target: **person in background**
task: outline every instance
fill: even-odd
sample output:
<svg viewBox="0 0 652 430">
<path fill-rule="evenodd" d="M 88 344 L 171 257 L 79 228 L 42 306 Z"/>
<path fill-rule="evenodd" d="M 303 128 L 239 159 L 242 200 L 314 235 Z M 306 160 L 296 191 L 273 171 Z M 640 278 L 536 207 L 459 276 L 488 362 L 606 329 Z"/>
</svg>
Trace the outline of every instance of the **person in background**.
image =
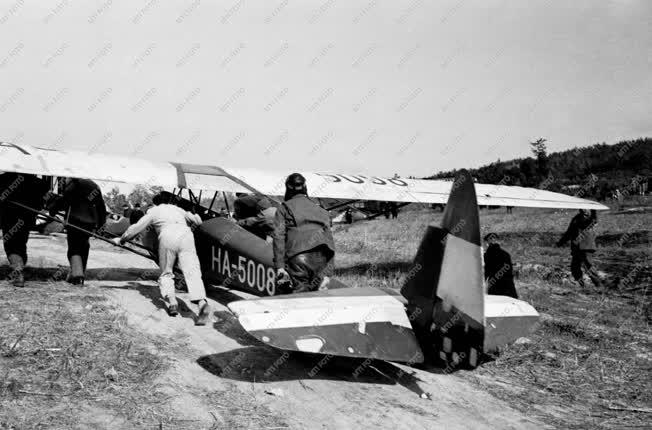
<svg viewBox="0 0 652 430">
<path fill-rule="evenodd" d="M 398 217 L 399 207 L 398 209 L 398 204 L 395 202 L 390 202 L 389 205 L 390 212 L 392 217 L 392 219 L 396 219 Z"/>
<path fill-rule="evenodd" d="M 237 198 L 234 202 L 234 218 L 239 226 L 252 233 L 266 241 L 267 236 L 272 234 L 274 227 L 274 219 L 276 211 L 267 197 L 260 195 L 253 194 L 237 193 Z"/>
<path fill-rule="evenodd" d="M 622 192 L 618 189 L 616 189 L 615 193 L 614 193 L 616 201 L 617 201 L 618 209 L 619 210 L 623 210 L 624 204 L 624 196 Z"/>
<path fill-rule="evenodd" d="M 596 240 L 595 226 L 597 223 L 597 214 L 595 210 L 591 210 L 590 214 L 586 209 L 580 209 L 577 215 L 573 217 L 566 231 L 555 246 L 560 247 L 570 241 L 571 257 L 571 274 L 581 287 L 585 287 L 582 268 L 584 268 L 589 277 L 596 287 L 601 287 L 602 283 L 597 273 L 592 264 L 590 257 L 596 250 Z"/>
<path fill-rule="evenodd" d="M 150 226 L 155 230 L 158 237 L 158 262 L 161 272 L 158 282 L 161 295 L 168 304 L 168 312 L 170 316 L 178 316 L 178 305 L 175 294 L 174 275 L 174 267 L 177 262 L 184 276 L 190 297 L 190 301 L 198 305 L 198 314 L 195 324 L 200 326 L 208 324 L 211 313 L 211 309 L 207 302 L 205 288 L 202 280 L 200 264 L 196 250 L 193 232 L 193 228 L 203 223 L 199 216 L 169 203 L 169 196 L 162 194 L 157 194 L 153 199 L 154 206 L 135 224 L 129 227 L 125 233 L 114 241 L 121 244 L 132 239 Z"/>
<path fill-rule="evenodd" d="M 141 210 L 141 206 L 139 203 L 135 203 L 133 209 L 129 215 L 129 220 L 131 225 L 135 224 L 144 216 L 144 212 Z"/>
<path fill-rule="evenodd" d="M 24 287 L 24 267 L 27 261 L 27 245 L 30 231 L 35 227 L 36 213 L 13 204 L 15 202 L 38 211 L 43 207 L 43 198 L 48 190 L 47 183 L 34 175 L 14 173 L 2 173 L 0 177 L 0 228 L 2 229 L 3 245 L 12 270 L 10 279 L 15 287 Z"/>
<path fill-rule="evenodd" d="M 347 208 L 345 212 L 345 216 L 344 216 L 346 224 L 352 224 L 353 220 L 353 215 L 352 210 L 351 208 Z"/>
<path fill-rule="evenodd" d="M 384 215 L 386 219 L 389 219 L 390 217 L 390 207 L 388 202 L 381 202 L 380 207 L 380 208 Z"/>
<path fill-rule="evenodd" d="M 62 196 L 53 202 L 50 208 L 50 212 L 53 217 L 60 209 L 66 212 L 65 219 L 67 223 L 79 227 L 85 231 L 80 230 L 73 227 L 67 227 L 67 236 L 68 250 L 67 255 L 70 265 L 70 271 L 67 281 L 75 285 L 83 285 L 90 247 L 89 240 L 91 232 L 101 229 L 105 224 L 107 216 L 106 206 L 99 186 L 91 180 L 76 178 L 67 178 L 64 182 L 64 190 Z"/>
<path fill-rule="evenodd" d="M 126 203 L 122 205 L 123 216 L 128 219 L 129 219 L 131 212 L 131 211 L 130 207 L 128 203 Z"/>
<path fill-rule="evenodd" d="M 327 288 L 330 279 L 323 274 L 335 255 L 335 247 L 330 226 L 331 220 L 328 212 L 308 198 L 306 179 L 300 173 L 293 173 L 287 178 L 285 185 L 286 189 L 284 201 L 276 212 L 275 227 L 273 234 L 273 260 L 277 273 L 277 283 L 280 289 L 287 289 L 289 280 L 294 292 L 304 292 Z"/>
<path fill-rule="evenodd" d="M 514 283 L 512 259 L 509 253 L 501 248 L 498 235 L 494 233 L 490 233 L 484 237 L 484 241 L 487 246 L 484 256 L 484 275 L 487 286 L 487 293 L 493 295 L 500 295 L 512 297 L 516 299 L 518 298 Z"/>
</svg>

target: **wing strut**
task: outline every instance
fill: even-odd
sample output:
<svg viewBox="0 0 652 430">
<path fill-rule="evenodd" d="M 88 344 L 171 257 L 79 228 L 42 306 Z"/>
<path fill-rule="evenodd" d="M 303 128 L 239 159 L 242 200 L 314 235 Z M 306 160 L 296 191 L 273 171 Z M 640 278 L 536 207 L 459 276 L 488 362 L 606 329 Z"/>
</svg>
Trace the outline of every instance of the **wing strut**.
<svg viewBox="0 0 652 430">
<path fill-rule="evenodd" d="M 143 257 L 156 261 L 151 255 L 139 251 L 124 245 L 118 244 L 100 235 L 70 223 L 66 221 L 60 220 L 47 214 L 41 212 L 30 207 L 14 201 L 8 200 L 8 202 L 23 209 L 27 210 L 50 221 L 58 222 L 67 228 L 72 228 L 115 246 L 132 252 Z M 132 245 L 139 246 L 131 242 L 127 242 Z M 140 246 L 144 249 L 147 248 Z"/>
<path fill-rule="evenodd" d="M 229 218 L 231 217 L 230 212 L 231 214 L 230 209 L 228 201 L 226 194 L 226 192 L 223 192 L 223 195 L 226 208 L 227 212 L 230 215 L 228 216 Z"/>
<path fill-rule="evenodd" d="M 355 200 L 349 200 L 345 202 L 336 204 L 327 208 L 324 208 L 328 211 L 334 210 L 360 201 L 359 199 Z"/>
<path fill-rule="evenodd" d="M 221 167 L 215 166 L 198 165 L 182 163 L 170 163 L 177 169 L 177 179 L 180 187 L 184 188 L 188 188 L 185 176 L 186 173 L 195 174 L 212 175 L 223 176 L 227 178 L 246 189 L 255 194 L 268 197 L 268 198 L 276 207 L 280 206 L 280 202 L 250 185 L 234 175 L 231 174 Z"/>
<path fill-rule="evenodd" d="M 213 206 L 218 193 L 219 192 L 215 191 L 209 207 L 209 211 L 210 209 L 212 212 L 212 208 Z"/>
</svg>

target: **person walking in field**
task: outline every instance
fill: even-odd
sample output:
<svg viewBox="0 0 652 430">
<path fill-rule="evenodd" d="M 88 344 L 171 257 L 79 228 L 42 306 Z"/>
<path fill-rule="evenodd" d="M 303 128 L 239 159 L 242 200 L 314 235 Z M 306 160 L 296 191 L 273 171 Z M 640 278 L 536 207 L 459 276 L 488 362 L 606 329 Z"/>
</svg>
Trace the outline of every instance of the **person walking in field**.
<svg viewBox="0 0 652 430">
<path fill-rule="evenodd" d="M 276 212 L 275 223 L 275 229 L 273 233 L 273 260 L 277 273 L 277 283 L 281 289 L 286 289 L 289 280 L 294 292 L 306 292 L 327 288 L 329 280 L 323 273 L 335 255 L 335 248 L 330 226 L 331 222 L 328 212 L 308 198 L 306 180 L 301 174 L 294 173 L 286 179 L 285 200 Z"/>
<path fill-rule="evenodd" d="M 196 250 L 192 228 L 203 223 L 200 217 L 168 203 L 168 197 L 162 193 L 153 197 L 154 206 L 135 224 L 129 227 L 121 237 L 115 239 L 116 243 L 123 243 L 132 239 L 151 226 L 156 231 L 158 238 L 158 262 L 161 272 L 158 282 L 161 296 L 168 302 L 168 312 L 170 316 L 178 315 L 178 303 L 175 295 L 174 274 L 173 269 L 177 261 L 184 276 L 190 297 L 190 301 L 198 305 L 198 315 L 195 325 L 205 325 L 210 321 L 211 309 L 207 302 L 205 288 L 202 280 L 200 265 Z"/>
<path fill-rule="evenodd" d="M 602 283 L 591 261 L 591 256 L 596 250 L 596 240 L 595 226 L 597 223 L 597 215 L 595 210 L 591 210 L 590 214 L 585 209 L 580 209 L 577 215 L 573 217 L 566 231 L 555 246 L 560 247 L 569 242 L 571 251 L 571 274 L 581 287 L 585 286 L 583 279 L 583 268 L 596 287 L 601 287 Z"/>
</svg>

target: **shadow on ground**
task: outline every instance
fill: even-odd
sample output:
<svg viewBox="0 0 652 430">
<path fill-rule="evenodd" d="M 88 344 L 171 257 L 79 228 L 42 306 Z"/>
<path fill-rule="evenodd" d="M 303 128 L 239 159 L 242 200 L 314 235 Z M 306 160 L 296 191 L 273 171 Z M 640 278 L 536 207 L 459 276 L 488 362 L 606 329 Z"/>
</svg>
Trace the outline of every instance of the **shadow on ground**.
<svg viewBox="0 0 652 430">
<path fill-rule="evenodd" d="M 115 281 L 122 281 L 120 282 L 139 280 L 156 280 L 158 277 L 158 270 L 145 269 L 141 268 L 110 268 L 90 269 L 86 270 L 86 280 Z M 65 281 L 69 271 L 67 266 L 50 267 L 38 268 L 26 266 L 25 271 L 26 278 L 36 281 L 51 281 L 56 282 L 61 281 Z M 12 269 L 7 264 L 0 267 L 0 278 L 7 278 Z"/>
<path fill-rule="evenodd" d="M 333 380 L 360 383 L 368 383 L 388 385 L 400 385 L 421 396 L 424 392 L 417 383 L 423 381 L 417 377 L 415 372 L 406 372 L 392 363 L 377 360 L 352 358 L 284 351 L 279 350 L 260 344 L 255 346 L 246 347 L 217 354 L 202 356 L 196 362 L 210 373 L 221 378 L 254 383 L 261 382 L 316 380 Z"/>
</svg>

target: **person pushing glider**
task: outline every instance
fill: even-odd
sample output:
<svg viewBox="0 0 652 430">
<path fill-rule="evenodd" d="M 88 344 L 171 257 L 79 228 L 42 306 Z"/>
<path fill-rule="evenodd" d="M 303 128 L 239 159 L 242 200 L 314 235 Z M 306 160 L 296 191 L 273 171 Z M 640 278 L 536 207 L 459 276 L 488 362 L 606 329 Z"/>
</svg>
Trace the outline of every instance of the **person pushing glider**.
<svg viewBox="0 0 652 430">
<path fill-rule="evenodd" d="M 268 198 L 265 196 L 253 194 L 237 193 L 237 198 L 234 202 L 234 218 L 239 226 L 252 233 L 264 240 L 274 231 L 274 221 L 276 209 L 272 205 Z"/>
<path fill-rule="evenodd" d="M 279 287 L 284 288 L 290 280 L 294 292 L 304 292 L 327 288 L 329 280 L 323 273 L 335 255 L 335 248 L 331 230 L 329 213 L 308 198 L 305 178 L 300 173 L 293 173 L 287 178 L 285 185 L 286 189 L 284 201 L 276 212 L 275 223 L 275 229 L 273 233 L 273 259 L 276 270 Z"/>
<path fill-rule="evenodd" d="M 202 223 L 201 218 L 197 215 L 186 211 L 169 203 L 166 195 L 159 194 L 153 197 L 154 206 L 135 224 L 129 227 L 123 235 L 114 241 L 121 244 L 132 239 L 149 227 L 154 228 L 158 236 L 158 263 L 161 270 L 161 274 L 158 280 L 161 296 L 169 303 L 168 312 L 170 316 L 178 316 L 178 305 L 175 294 L 173 269 L 177 261 L 186 281 L 191 302 L 196 303 L 199 310 L 196 325 L 206 325 L 209 321 L 211 310 L 206 300 L 206 295 L 201 273 L 199 260 L 196 251 L 192 228 Z"/>
</svg>

